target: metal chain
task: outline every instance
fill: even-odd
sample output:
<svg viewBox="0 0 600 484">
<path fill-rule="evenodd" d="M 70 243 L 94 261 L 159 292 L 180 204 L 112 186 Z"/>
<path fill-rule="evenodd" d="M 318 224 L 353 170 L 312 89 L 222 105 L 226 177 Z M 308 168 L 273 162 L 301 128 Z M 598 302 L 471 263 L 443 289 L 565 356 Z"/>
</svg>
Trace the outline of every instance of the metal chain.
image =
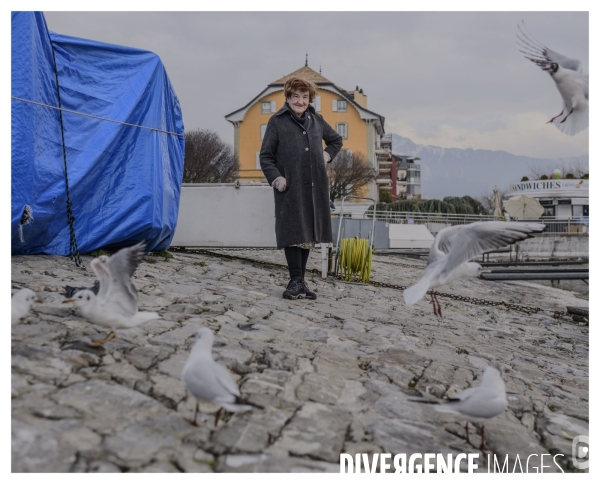
<svg viewBox="0 0 600 484">
<path fill-rule="evenodd" d="M 540 312 L 548 311 L 538 307 L 525 306 L 504 302 L 506 301 L 495 301 L 479 298 L 446 293 L 435 292 L 435 297 L 443 297 L 459 301 L 485 306 L 502 306 L 507 308 L 528 314 L 528 315 Z M 380 287 L 392 288 L 394 289 L 403 290 L 410 286 L 397 285 L 386 283 L 371 281 L 372 285 Z M 554 311 L 554 317 L 557 318 L 567 313 L 565 313 L 558 311 Z M 432 294 L 433 291 L 428 291 L 427 294 Z"/>
<path fill-rule="evenodd" d="M 502 301 L 493 301 L 474 297 L 457 295 L 448 293 L 443 293 L 435 292 L 436 296 L 483 306 L 502 306 L 509 310 L 521 312 L 529 315 L 541 312 L 553 312 L 553 318 L 558 319 L 569 314 L 565 312 L 556 310 L 547 310 L 537 307 L 526 306 L 509 303 Z M 272 266 L 279 267 L 287 269 L 287 265 L 264 261 L 259 261 L 244 257 L 225 254 L 211 254 L 221 257 Z M 249 249 L 241 248 L 230 249 L 226 248 L 194 249 L 188 249 L 182 248 L 181 252 L 196 252 L 210 254 L 214 251 L 225 251 L 233 250 L 237 251 L 252 250 L 277 250 L 279 249 L 247 248 Z M 399 290 L 403 290 L 410 286 L 403 285 L 399 285 L 371 280 L 369 284 L 376 287 L 381 287 Z M 307 269 L 307 272 L 321 275 L 321 270 L 317 269 Z M 328 276 L 341 281 L 341 277 L 335 276 L 333 272 L 328 272 Z M 423 266 L 413 266 L 419 268 L 423 268 Z M 427 295 L 433 292 L 428 290 Z"/>
<path fill-rule="evenodd" d="M 422 265 L 408 264 L 404 263 L 392 262 L 386 261 L 385 264 L 390 265 L 405 267 L 421 269 L 423 269 L 427 266 L 426 265 Z M 374 256 L 378 254 L 374 253 Z"/>
</svg>

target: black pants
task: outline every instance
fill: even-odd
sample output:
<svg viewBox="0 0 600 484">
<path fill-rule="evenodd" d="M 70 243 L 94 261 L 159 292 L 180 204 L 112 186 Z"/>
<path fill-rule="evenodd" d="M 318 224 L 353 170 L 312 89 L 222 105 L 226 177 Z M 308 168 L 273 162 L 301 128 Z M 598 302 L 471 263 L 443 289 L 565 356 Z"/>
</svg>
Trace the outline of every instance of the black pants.
<svg viewBox="0 0 600 484">
<path fill-rule="evenodd" d="M 295 246 L 291 246 L 284 249 L 289 271 L 291 280 L 303 280 L 310 251 L 310 249 L 304 249 Z"/>
</svg>

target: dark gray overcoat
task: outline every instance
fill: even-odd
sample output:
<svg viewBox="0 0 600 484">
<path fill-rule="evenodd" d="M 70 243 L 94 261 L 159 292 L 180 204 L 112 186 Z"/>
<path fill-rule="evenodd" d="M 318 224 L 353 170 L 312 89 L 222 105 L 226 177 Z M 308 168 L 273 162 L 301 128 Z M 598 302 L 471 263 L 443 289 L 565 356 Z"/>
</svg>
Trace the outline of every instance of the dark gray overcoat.
<svg viewBox="0 0 600 484">
<path fill-rule="evenodd" d="M 309 105 L 304 114 L 304 125 L 295 120 L 287 103 L 269 119 L 265 132 L 260 153 L 260 161 L 261 167 L 269 184 L 281 175 L 286 179 L 287 187 L 283 193 L 274 188 L 277 247 L 281 249 L 290 245 L 308 242 L 327 243 L 332 242 L 331 220 L 329 198 L 329 183 L 326 171 L 323 152 L 322 139 L 327 144 L 325 149 L 333 159 L 342 148 L 342 137 Z"/>
</svg>

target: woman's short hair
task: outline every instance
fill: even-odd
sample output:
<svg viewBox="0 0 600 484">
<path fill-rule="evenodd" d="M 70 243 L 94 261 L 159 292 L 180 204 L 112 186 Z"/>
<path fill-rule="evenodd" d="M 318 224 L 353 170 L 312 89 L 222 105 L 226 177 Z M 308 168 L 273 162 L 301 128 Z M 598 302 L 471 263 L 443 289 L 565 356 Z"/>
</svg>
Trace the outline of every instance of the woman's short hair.
<svg viewBox="0 0 600 484">
<path fill-rule="evenodd" d="M 290 98 L 294 91 L 299 91 L 304 92 L 308 91 L 309 95 L 309 103 L 312 103 L 316 95 L 316 89 L 315 85 L 311 82 L 303 78 L 299 77 L 292 77 L 285 82 L 284 89 L 284 95 L 286 99 Z"/>
</svg>

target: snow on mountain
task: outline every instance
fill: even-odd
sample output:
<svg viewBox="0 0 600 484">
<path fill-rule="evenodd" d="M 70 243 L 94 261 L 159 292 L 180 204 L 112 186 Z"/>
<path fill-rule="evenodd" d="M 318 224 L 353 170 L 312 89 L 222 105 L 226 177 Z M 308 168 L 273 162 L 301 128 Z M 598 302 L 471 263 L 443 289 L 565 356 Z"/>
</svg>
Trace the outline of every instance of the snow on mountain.
<svg viewBox="0 0 600 484">
<path fill-rule="evenodd" d="M 452 148 L 442 148 L 437 146 L 416 144 L 409 139 L 392 133 L 392 150 L 394 154 L 416 156 L 422 160 L 416 162 L 421 165 L 421 193 L 427 198 L 441 199 L 447 196 L 458 196 L 469 195 L 476 198 L 484 194 L 490 194 L 495 184 L 501 189 L 507 188 L 512 184 L 518 182 L 524 176 L 529 175 L 530 167 L 548 166 L 547 173 L 549 174 L 555 169 L 571 163 L 578 163 L 583 166 L 589 166 L 589 155 L 558 159 L 534 158 L 516 155 L 503 151 L 499 151 Z"/>
</svg>

